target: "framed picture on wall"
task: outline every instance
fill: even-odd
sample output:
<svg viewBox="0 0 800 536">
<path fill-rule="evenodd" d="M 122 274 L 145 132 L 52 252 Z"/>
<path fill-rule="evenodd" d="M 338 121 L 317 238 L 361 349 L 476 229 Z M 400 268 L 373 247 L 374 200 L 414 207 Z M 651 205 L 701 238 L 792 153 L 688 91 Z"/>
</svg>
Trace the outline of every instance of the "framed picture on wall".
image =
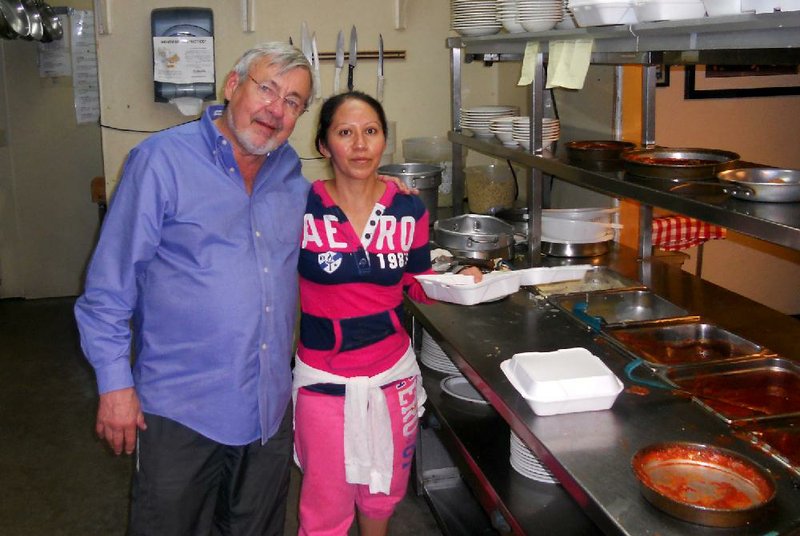
<svg viewBox="0 0 800 536">
<path fill-rule="evenodd" d="M 685 69 L 684 99 L 729 98 L 760 97 L 790 95 L 800 95 L 800 71 L 797 65 L 686 65 Z"/>
<path fill-rule="evenodd" d="M 656 66 L 656 87 L 665 87 L 669 86 L 670 82 L 670 65 L 660 64 Z"/>
</svg>

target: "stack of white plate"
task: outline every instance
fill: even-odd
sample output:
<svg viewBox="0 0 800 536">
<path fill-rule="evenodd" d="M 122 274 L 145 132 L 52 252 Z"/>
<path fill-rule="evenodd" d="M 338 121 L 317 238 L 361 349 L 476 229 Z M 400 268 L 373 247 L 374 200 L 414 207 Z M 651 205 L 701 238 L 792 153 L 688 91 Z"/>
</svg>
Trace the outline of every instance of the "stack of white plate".
<svg viewBox="0 0 800 536">
<path fill-rule="evenodd" d="M 441 348 L 434 340 L 427 331 L 423 331 L 421 352 L 420 357 L 420 361 L 427 367 L 437 371 L 449 374 L 460 374 L 460 372 Z"/>
<path fill-rule="evenodd" d="M 530 117 L 523 116 L 513 118 L 512 125 L 512 133 L 514 141 L 526 149 L 530 149 Z M 543 118 L 542 131 L 542 148 L 549 149 L 554 142 L 559 138 L 560 132 L 560 120 L 552 118 Z"/>
<path fill-rule="evenodd" d="M 541 462 L 537 456 L 527 448 L 517 435 L 512 430 L 510 442 L 510 464 L 517 472 L 526 477 L 541 482 L 555 484 L 560 483 L 552 474 Z"/>
<path fill-rule="evenodd" d="M 470 130 L 477 138 L 491 138 L 495 136 L 490 129 L 491 120 L 503 117 L 508 117 L 518 115 L 520 109 L 516 106 L 494 105 L 486 105 L 469 108 L 461 108 L 461 126 Z"/>
<path fill-rule="evenodd" d="M 517 20 L 522 27 L 528 32 L 539 32 L 549 30 L 555 27 L 557 23 L 561 21 L 563 17 L 563 7 L 562 0 L 517 0 Z"/>
<path fill-rule="evenodd" d="M 513 148 L 518 146 L 518 144 L 513 138 L 513 120 L 515 116 L 509 116 L 493 119 L 490 122 L 490 131 L 501 141 L 504 146 Z"/>
<path fill-rule="evenodd" d="M 451 28 L 462 36 L 475 36 L 490 35 L 498 33 L 501 29 L 502 25 L 497 19 L 497 5 L 495 0 L 451 0 Z"/>
<path fill-rule="evenodd" d="M 522 33 L 526 31 L 524 27 L 518 22 L 517 0 L 497 0 L 497 19 L 509 33 Z"/>
<path fill-rule="evenodd" d="M 563 0 L 563 18 L 560 22 L 556 24 L 555 29 L 572 29 L 578 27 L 577 22 L 574 15 L 569 7 L 569 0 Z"/>
</svg>

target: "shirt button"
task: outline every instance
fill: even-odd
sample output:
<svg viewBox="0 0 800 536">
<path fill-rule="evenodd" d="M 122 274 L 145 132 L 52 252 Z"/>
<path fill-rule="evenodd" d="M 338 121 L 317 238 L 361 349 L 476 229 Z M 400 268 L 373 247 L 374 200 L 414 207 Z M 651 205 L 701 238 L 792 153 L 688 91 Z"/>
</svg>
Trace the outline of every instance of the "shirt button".
<svg viewBox="0 0 800 536">
<path fill-rule="evenodd" d="M 366 259 L 362 259 L 360 260 L 359 260 L 358 264 L 360 267 L 364 267 L 368 264 L 367 263 Z"/>
<path fill-rule="evenodd" d="M 372 234 L 369 233 L 365 234 L 366 239 L 367 238 L 369 238 L 372 236 L 370 235 Z"/>
<path fill-rule="evenodd" d="M 261 237 L 261 235 L 260 231 L 256 231 L 255 234 L 256 237 Z"/>
<path fill-rule="evenodd" d="M 268 313 L 271 311 L 271 307 L 270 306 L 266 306 L 265 308 L 265 312 Z"/>
<path fill-rule="evenodd" d="M 223 147 L 225 144 L 226 146 L 228 142 L 227 141 L 227 140 L 223 139 L 221 143 L 222 143 Z"/>
<path fill-rule="evenodd" d="M 269 271 L 270 270 L 266 267 L 264 267 L 263 270 L 264 273 L 268 273 Z"/>
<path fill-rule="evenodd" d="M 380 209 L 376 209 L 375 214 L 377 215 L 381 215 L 381 211 L 382 212 Z"/>
<path fill-rule="evenodd" d="M 371 225 L 375 225 L 376 222 L 374 220 L 370 220 L 369 224 Z"/>
<path fill-rule="evenodd" d="M 236 170 L 232 167 L 230 167 L 229 170 L 230 173 L 234 173 L 235 171 Z"/>
<path fill-rule="evenodd" d="M 267 349 L 267 345 L 266 343 L 262 343 L 261 348 L 262 350 L 266 350 Z"/>
</svg>

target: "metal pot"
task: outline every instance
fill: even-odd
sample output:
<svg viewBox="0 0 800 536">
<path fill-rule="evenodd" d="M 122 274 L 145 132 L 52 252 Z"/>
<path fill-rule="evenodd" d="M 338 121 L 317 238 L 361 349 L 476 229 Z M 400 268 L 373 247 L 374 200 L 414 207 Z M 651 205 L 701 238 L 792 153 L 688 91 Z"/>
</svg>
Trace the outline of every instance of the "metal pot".
<svg viewBox="0 0 800 536">
<path fill-rule="evenodd" d="M 436 221 L 434 225 L 434 240 L 436 244 L 450 251 L 455 255 L 470 258 L 488 259 L 499 258 L 509 259 L 513 256 L 514 230 L 512 226 L 498 218 L 491 216 L 472 214 L 467 214 L 452 218 Z"/>
<path fill-rule="evenodd" d="M 28 35 L 22 36 L 24 39 L 31 40 L 40 41 L 44 34 L 44 27 L 41 14 L 37 3 L 33 0 L 21 0 L 30 23 L 30 31 Z"/>
<path fill-rule="evenodd" d="M 26 11 L 21 1 L 9 0 L 0 0 L 0 14 L 11 31 L 3 29 L 3 37 L 10 39 L 18 37 L 27 37 L 30 33 L 30 22 Z"/>
<path fill-rule="evenodd" d="M 382 175 L 387 175 L 400 178 L 408 187 L 419 189 L 419 196 L 425 205 L 429 213 L 430 221 L 434 221 L 437 216 L 438 206 L 438 188 L 442 181 L 442 176 L 443 168 L 437 165 L 414 163 L 403 163 L 399 164 L 390 164 L 382 166 L 378 168 L 378 173 Z"/>
<path fill-rule="evenodd" d="M 42 2 L 38 2 L 38 7 L 42 18 L 43 32 L 42 42 L 49 42 L 61 39 L 63 36 L 63 30 L 61 22 L 59 18 L 49 4 Z"/>
</svg>

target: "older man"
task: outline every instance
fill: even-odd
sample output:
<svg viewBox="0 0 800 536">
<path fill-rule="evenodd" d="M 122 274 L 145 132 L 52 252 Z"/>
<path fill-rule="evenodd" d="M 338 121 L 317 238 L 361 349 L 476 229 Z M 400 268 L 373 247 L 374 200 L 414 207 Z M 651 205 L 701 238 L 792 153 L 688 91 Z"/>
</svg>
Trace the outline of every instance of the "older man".
<svg viewBox="0 0 800 536">
<path fill-rule="evenodd" d="M 130 529 L 131 535 L 282 534 L 291 454 L 290 361 L 297 295 L 297 258 L 308 183 L 301 174 L 299 158 L 286 142 L 311 99 L 312 84 L 308 62 L 298 50 L 281 43 L 268 43 L 245 53 L 225 80 L 226 107 L 211 106 L 199 120 L 153 135 L 130 152 L 89 268 L 84 292 L 74 306 L 84 351 L 96 372 L 100 398 L 95 430 L 117 454 L 137 452 L 133 482 Z M 130 357 L 131 337 L 135 355 L 132 368 Z"/>
</svg>

